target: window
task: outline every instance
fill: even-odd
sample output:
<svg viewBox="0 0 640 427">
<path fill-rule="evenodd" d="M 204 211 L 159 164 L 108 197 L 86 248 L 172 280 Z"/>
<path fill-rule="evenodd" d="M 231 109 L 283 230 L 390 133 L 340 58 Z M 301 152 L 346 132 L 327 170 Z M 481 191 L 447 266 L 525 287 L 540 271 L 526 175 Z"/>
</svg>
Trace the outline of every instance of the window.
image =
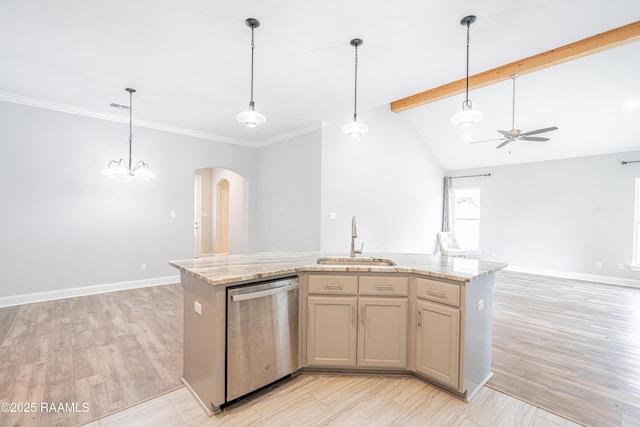
<svg viewBox="0 0 640 427">
<path fill-rule="evenodd" d="M 640 177 L 636 178 L 635 187 L 635 203 L 634 226 L 634 230 L 633 259 L 632 264 L 636 267 L 640 267 Z"/>
<path fill-rule="evenodd" d="M 473 188 L 455 188 L 452 190 L 453 200 L 453 221 L 452 226 L 459 244 L 463 249 L 474 250 L 479 250 L 479 233 L 480 211 L 480 188 L 475 187 Z"/>
</svg>

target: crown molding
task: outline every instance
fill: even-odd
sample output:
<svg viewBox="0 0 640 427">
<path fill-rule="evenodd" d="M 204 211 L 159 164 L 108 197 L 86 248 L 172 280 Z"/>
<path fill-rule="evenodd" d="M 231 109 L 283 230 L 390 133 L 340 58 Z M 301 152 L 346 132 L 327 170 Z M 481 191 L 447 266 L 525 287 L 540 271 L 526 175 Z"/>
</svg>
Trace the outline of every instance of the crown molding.
<svg viewBox="0 0 640 427">
<path fill-rule="evenodd" d="M 302 127 L 268 138 L 256 142 L 252 142 L 194 130 L 151 121 L 136 119 L 134 118 L 132 123 L 136 126 L 213 141 L 256 148 L 264 147 L 293 138 L 294 137 L 308 133 L 326 126 L 327 122 L 323 121 L 318 121 Z M 123 116 L 55 102 L 2 92 L 0 92 L 0 101 L 24 105 L 103 120 L 121 123 L 129 123 L 128 118 Z"/>
<path fill-rule="evenodd" d="M 88 109 L 24 96 L 0 92 L 0 101 L 2 101 L 45 109 L 109 121 L 121 123 L 129 123 L 128 117 Z M 134 119 L 132 123 L 136 126 L 193 137 L 218 142 L 252 147 L 256 148 L 256 144 L 248 141 L 193 130 L 151 121 Z"/>
<path fill-rule="evenodd" d="M 326 126 L 329 123 L 321 120 L 280 134 L 269 138 L 264 139 L 258 142 L 258 147 L 264 147 L 284 141 L 292 138 L 298 136 L 320 129 Z"/>
</svg>

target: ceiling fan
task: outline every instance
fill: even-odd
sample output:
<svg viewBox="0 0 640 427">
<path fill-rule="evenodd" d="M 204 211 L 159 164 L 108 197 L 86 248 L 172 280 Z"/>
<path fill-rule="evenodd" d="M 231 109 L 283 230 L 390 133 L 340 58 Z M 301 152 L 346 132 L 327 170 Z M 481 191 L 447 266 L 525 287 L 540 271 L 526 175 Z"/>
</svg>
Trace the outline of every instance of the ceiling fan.
<svg viewBox="0 0 640 427">
<path fill-rule="evenodd" d="M 501 148 L 514 141 L 521 140 L 527 141 L 546 142 L 551 138 L 531 136 L 551 131 L 558 130 L 556 126 L 534 130 L 526 132 L 523 132 L 519 129 L 515 129 L 515 81 L 518 76 L 516 73 L 510 76 L 513 83 L 512 117 L 512 126 L 510 131 L 501 130 L 497 131 L 504 136 L 501 138 L 471 142 L 473 143 L 477 143 L 497 141 L 503 141 L 495 148 L 497 149 Z"/>
</svg>

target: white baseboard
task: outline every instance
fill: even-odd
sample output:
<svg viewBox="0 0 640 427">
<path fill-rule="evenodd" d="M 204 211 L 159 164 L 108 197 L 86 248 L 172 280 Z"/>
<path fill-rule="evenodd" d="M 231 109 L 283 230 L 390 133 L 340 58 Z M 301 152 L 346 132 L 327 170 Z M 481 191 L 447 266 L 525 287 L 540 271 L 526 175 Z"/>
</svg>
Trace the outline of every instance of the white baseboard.
<svg viewBox="0 0 640 427">
<path fill-rule="evenodd" d="M 562 271 L 520 266 L 509 265 L 505 270 L 510 271 L 526 273 L 547 276 L 563 278 L 609 284 L 628 287 L 640 288 L 640 280 L 628 279 L 616 277 L 595 275 L 573 272 Z"/>
<path fill-rule="evenodd" d="M 169 276 L 113 283 L 100 285 L 88 286 L 33 293 L 15 295 L 0 297 L 0 307 L 5 307 L 47 301 L 96 294 L 131 289 L 179 283 L 181 278 L 178 274 L 174 276 Z"/>
</svg>

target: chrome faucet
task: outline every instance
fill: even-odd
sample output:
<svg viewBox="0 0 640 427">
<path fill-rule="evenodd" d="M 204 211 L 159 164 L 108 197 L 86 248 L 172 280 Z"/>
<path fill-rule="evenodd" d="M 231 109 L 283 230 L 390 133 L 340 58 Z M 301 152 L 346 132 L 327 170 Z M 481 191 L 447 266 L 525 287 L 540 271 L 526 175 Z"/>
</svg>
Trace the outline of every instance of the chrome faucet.
<svg viewBox="0 0 640 427">
<path fill-rule="evenodd" d="M 354 215 L 352 218 L 351 246 L 350 257 L 353 258 L 358 254 L 362 254 L 364 243 L 362 243 L 361 248 L 358 250 L 355 249 L 355 240 L 357 237 L 356 218 Z"/>
</svg>

